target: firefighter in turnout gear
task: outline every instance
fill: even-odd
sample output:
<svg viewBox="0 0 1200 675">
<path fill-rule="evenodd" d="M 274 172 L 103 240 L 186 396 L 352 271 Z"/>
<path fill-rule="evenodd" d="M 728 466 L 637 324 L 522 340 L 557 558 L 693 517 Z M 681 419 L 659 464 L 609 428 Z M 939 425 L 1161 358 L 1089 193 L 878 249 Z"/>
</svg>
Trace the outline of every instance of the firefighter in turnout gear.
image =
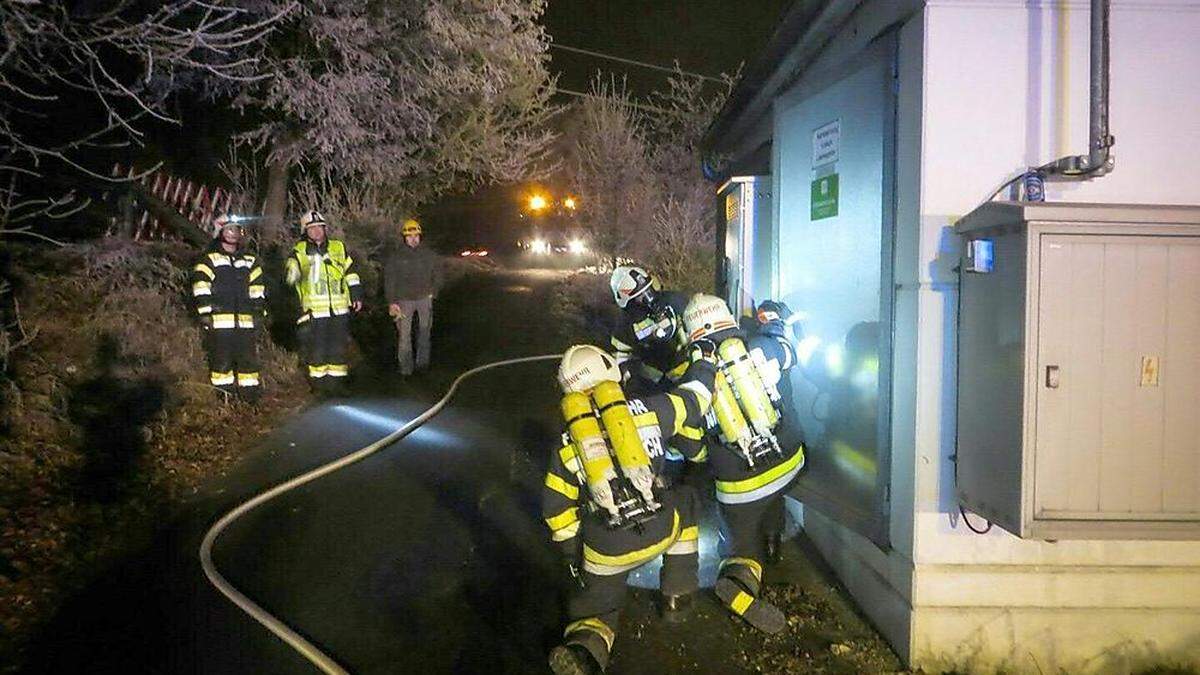
<svg viewBox="0 0 1200 675">
<path fill-rule="evenodd" d="M 688 368 L 685 336 L 681 326 L 681 317 L 688 298 L 684 294 L 662 290 L 658 281 L 644 269 L 634 266 L 619 266 L 611 273 L 610 286 L 615 302 L 622 311 L 619 325 L 611 338 L 610 347 L 622 370 L 626 386 L 632 394 L 666 391 Z"/>
<path fill-rule="evenodd" d="M 319 212 L 314 210 L 304 213 L 299 222 L 301 237 L 286 264 L 286 282 L 297 289 L 302 312 L 297 321 L 304 358 L 310 383 L 316 391 L 327 394 L 339 393 L 349 372 L 348 353 L 350 334 L 349 315 L 362 309 L 363 289 L 352 258 L 342 241 L 327 238 L 325 219 Z"/>
<path fill-rule="evenodd" d="M 261 388 L 256 348 L 256 325 L 264 318 L 266 291 L 262 268 L 257 257 L 242 250 L 243 229 L 227 215 L 219 215 L 213 222 L 213 241 L 192 268 L 191 285 L 196 311 L 204 328 L 204 341 L 208 358 L 211 384 L 227 394 L 235 394 L 248 401 L 257 400 Z"/>
<path fill-rule="evenodd" d="M 794 348 L 783 330 L 789 312 L 783 303 L 764 303 L 754 335 L 741 331 L 724 300 L 710 295 L 696 294 L 683 312 L 683 323 L 691 344 L 715 355 L 718 368 L 711 411 L 707 417 L 704 439 L 697 442 L 695 433 L 685 430 L 676 446 L 701 444 L 708 448 L 709 464 L 715 480 L 716 497 L 725 526 L 730 555 L 722 561 L 715 592 L 726 608 L 756 628 L 773 633 L 784 629 L 786 619 L 778 609 L 760 598 L 763 563 L 776 555 L 785 520 L 784 495 L 805 464 L 804 444 L 791 438 L 788 424 L 781 424 L 786 399 L 779 394 L 779 385 L 796 360 Z"/>
<path fill-rule="evenodd" d="M 690 486 L 668 487 L 659 479 L 669 441 L 685 425 L 698 425 L 709 405 L 716 367 L 703 359 L 693 363 L 672 391 L 627 401 L 619 383 L 621 374 L 614 359 L 596 346 L 580 345 L 566 351 L 557 375 L 563 391 L 562 410 L 566 427 L 562 447 L 552 454 L 543 489 L 543 515 L 566 566 L 578 582 L 568 602 L 569 624 L 564 631 L 564 643 L 550 652 L 550 666 L 559 675 L 603 672 L 607 665 L 625 595 L 628 573 L 663 554 L 661 578 L 662 609 L 665 616 L 686 609 L 697 586 L 698 558 L 698 496 Z M 703 448 L 695 445 L 688 460 L 703 461 Z"/>
</svg>

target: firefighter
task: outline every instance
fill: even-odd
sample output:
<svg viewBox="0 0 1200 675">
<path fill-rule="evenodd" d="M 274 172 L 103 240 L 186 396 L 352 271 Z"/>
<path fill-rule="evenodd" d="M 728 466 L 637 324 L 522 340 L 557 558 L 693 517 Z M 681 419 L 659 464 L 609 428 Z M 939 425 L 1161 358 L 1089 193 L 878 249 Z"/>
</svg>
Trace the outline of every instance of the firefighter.
<svg viewBox="0 0 1200 675">
<path fill-rule="evenodd" d="M 309 381 L 315 391 L 328 395 L 340 392 L 349 373 L 348 350 L 350 336 L 349 313 L 361 311 L 363 289 L 352 258 L 342 241 L 327 238 L 326 221 L 318 211 L 309 210 L 299 220 L 300 239 L 286 263 L 286 282 L 297 289 L 302 312 L 297 321 Z"/>
<path fill-rule="evenodd" d="M 698 425 L 709 405 L 716 367 L 699 356 L 672 391 L 626 401 L 620 385 L 621 373 L 613 357 L 597 347 L 582 344 L 566 351 L 557 375 L 564 394 L 562 406 L 567 429 L 561 448 L 552 454 L 543 489 L 543 515 L 566 566 L 578 583 L 569 600 L 564 643 L 554 648 L 548 656 L 552 670 L 559 675 L 603 672 L 607 665 L 625 595 L 628 573 L 662 555 L 660 610 L 666 618 L 675 618 L 690 606 L 691 594 L 696 590 L 698 565 L 698 496 L 690 486 L 667 487 L 659 479 L 669 440 L 686 424 Z M 695 446 L 689 460 L 703 461 L 703 448 Z"/>
<path fill-rule="evenodd" d="M 724 300 L 710 295 L 696 294 L 683 312 L 683 320 L 690 342 L 707 344 L 717 353 L 718 375 L 703 442 L 715 482 L 715 494 L 724 523 L 729 555 L 721 563 L 715 591 L 724 606 L 757 629 L 774 634 L 785 627 L 784 614 L 760 597 L 764 562 L 777 557 L 785 519 L 784 495 L 805 464 L 804 447 L 782 415 L 790 401 L 780 394 L 780 384 L 796 360 L 794 348 L 785 332 L 790 311 L 782 303 L 764 302 L 757 313 L 757 325 L 752 335 L 740 329 Z M 694 435 L 682 434 L 676 447 L 697 443 Z"/>
<path fill-rule="evenodd" d="M 223 397 L 234 394 L 246 401 L 257 401 L 261 390 L 259 367 L 256 352 L 256 325 L 265 315 L 265 282 L 262 268 L 256 256 L 244 251 L 241 246 L 244 229 L 226 214 L 214 218 L 212 230 L 213 240 L 193 267 L 191 277 L 195 308 L 204 329 L 204 341 L 208 358 L 211 384 L 222 392 Z"/>
<path fill-rule="evenodd" d="M 636 266 L 619 266 L 611 273 L 610 286 L 615 302 L 622 311 L 618 327 L 611 338 L 611 349 L 621 367 L 626 386 L 633 393 L 652 393 L 665 390 L 686 371 L 689 363 L 684 336 L 681 326 L 681 317 L 688 297 L 675 291 L 663 291 L 658 281 L 644 269 Z"/>
</svg>

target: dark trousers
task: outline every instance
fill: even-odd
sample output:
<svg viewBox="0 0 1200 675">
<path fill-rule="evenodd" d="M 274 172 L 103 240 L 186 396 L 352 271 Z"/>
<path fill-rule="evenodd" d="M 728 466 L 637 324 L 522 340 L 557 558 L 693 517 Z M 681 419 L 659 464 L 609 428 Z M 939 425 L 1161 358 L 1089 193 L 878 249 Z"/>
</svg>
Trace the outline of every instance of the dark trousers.
<svg viewBox="0 0 1200 675">
<path fill-rule="evenodd" d="M 606 667 L 624 603 L 629 572 L 658 557 L 656 553 L 641 560 L 630 563 L 630 568 L 615 574 L 595 574 L 584 567 L 584 587 L 575 589 L 568 601 L 568 617 L 571 622 L 565 630 L 566 641 L 585 647 L 602 667 Z M 663 562 L 660 577 L 660 590 L 663 595 L 685 595 L 698 589 L 698 551 L 697 496 L 692 488 L 681 486 L 675 489 L 675 508 L 680 516 L 681 534 L 662 552 Z"/>
<path fill-rule="evenodd" d="M 338 391 L 349 373 L 348 360 L 348 350 L 350 337 L 349 322 L 349 314 L 322 318 L 311 318 L 299 326 L 302 350 L 309 380 L 314 389 L 328 391 Z"/>
<path fill-rule="evenodd" d="M 398 338 L 397 361 L 402 374 L 408 375 L 414 372 L 414 350 L 415 352 L 415 370 L 423 370 L 429 367 L 432 318 L 432 298 L 428 296 L 422 299 L 397 301 L 401 309 L 401 314 L 396 320 Z M 414 319 L 416 323 L 415 349 L 413 331 Z"/>
<path fill-rule="evenodd" d="M 734 578 L 753 595 L 757 595 L 761 584 L 762 563 L 765 558 L 765 543 L 768 536 L 782 534 L 785 526 L 785 510 L 784 495 L 787 490 L 781 490 L 770 496 L 753 502 L 741 504 L 719 504 L 729 548 L 729 554 L 721 564 L 721 575 Z"/>
<path fill-rule="evenodd" d="M 251 400 L 257 398 L 260 390 L 260 376 L 256 348 L 256 333 L 253 327 L 237 327 L 235 328 L 213 328 L 206 331 L 204 340 L 208 357 L 211 384 L 221 390 L 231 394 L 236 394 Z"/>
</svg>

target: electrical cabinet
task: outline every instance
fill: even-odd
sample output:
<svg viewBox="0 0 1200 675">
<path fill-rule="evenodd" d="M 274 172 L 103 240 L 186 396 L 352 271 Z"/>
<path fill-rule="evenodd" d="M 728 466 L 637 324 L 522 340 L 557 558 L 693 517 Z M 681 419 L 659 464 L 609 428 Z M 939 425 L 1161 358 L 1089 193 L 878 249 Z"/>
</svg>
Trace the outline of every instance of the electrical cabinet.
<svg viewBox="0 0 1200 675">
<path fill-rule="evenodd" d="M 1200 539 L 1200 207 L 989 202 L 962 219 L 954 229 L 964 240 L 958 319 L 956 490 L 960 504 L 1018 536 L 1036 539 Z"/>
<path fill-rule="evenodd" d="M 771 298 L 770 277 L 770 254 L 772 245 L 770 219 L 771 200 L 769 176 L 734 176 L 718 189 L 722 209 L 718 260 L 723 273 L 719 275 L 718 287 L 736 317 L 750 311 L 752 303 Z"/>
</svg>

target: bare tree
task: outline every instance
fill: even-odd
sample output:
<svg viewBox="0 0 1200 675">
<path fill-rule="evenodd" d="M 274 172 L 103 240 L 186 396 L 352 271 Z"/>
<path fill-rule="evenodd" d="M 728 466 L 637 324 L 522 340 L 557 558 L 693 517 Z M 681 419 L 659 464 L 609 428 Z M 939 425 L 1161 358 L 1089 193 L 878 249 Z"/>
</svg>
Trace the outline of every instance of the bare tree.
<svg viewBox="0 0 1200 675">
<path fill-rule="evenodd" d="M 547 148 L 552 136 L 546 126 L 553 84 L 546 69 L 548 38 L 538 21 L 546 0 L 313 0 L 291 22 L 272 47 L 272 78 L 238 98 L 238 104 L 266 111 L 266 122 L 246 136 L 270 150 L 266 214 L 277 226 L 284 214 L 290 171 L 297 166 L 339 180 L 357 180 L 384 186 L 394 200 L 417 205 L 450 188 L 487 181 L 519 179 L 547 163 Z"/>
<path fill-rule="evenodd" d="M 251 13 L 234 0 L 178 0 L 156 3 L 115 0 L 88 3 L 33 0 L 0 0 L 0 203 L 3 207 L 0 235 L 34 235 L 28 224 L 39 218 L 63 218 L 88 205 L 73 193 L 47 195 L 37 189 L 48 171 L 76 171 L 96 181 L 113 181 L 106 169 L 90 165 L 87 156 L 97 150 L 140 143 L 144 132 L 140 127 L 149 118 L 176 123 L 165 107 L 170 95 L 180 87 L 242 85 L 260 79 L 258 44 L 281 19 L 297 9 L 296 2 L 279 2 L 268 13 Z M 69 106 L 69 125 L 50 124 Z"/>
<path fill-rule="evenodd" d="M 709 288 L 713 280 L 715 208 L 712 188 L 700 172 L 700 139 L 727 96 L 734 77 L 729 75 L 715 92 L 700 79 L 685 74 L 677 68 L 666 89 L 643 102 L 634 101 L 622 85 L 596 79 L 589 98 L 577 104 L 569 154 L 572 179 L 583 197 L 581 216 L 592 237 L 594 247 L 611 262 L 627 257 L 651 265 L 667 285 L 698 290 Z"/>
<path fill-rule="evenodd" d="M 721 108 L 738 76 L 722 74 L 723 83 L 714 90 L 705 81 L 683 73 L 676 63 L 676 73 L 669 78 L 667 88 L 651 96 L 650 102 L 657 112 L 647 117 L 648 159 L 662 193 L 653 215 L 653 243 L 649 249 L 648 261 L 667 285 L 695 290 L 710 290 L 715 278 L 716 249 L 715 228 L 717 215 L 713 187 L 704 177 L 700 169 L 702 159 L 701 140 L 706 130 Z"/>
<path fill-rule="evenodd" d="M 613 265 L 619 257 L 633 257 L 633 252 L 646 250 L 651 242 L 650 224 L 658 193 L 649 159 L 643 117 L 634 104 L 623 82 L 606 81 L 598 77 L 592 83 L 591 96 L 576 104 L 572 145 L 568 148 L 571 179 L 581 197 L 580 219 L 588 233 L 594 251 Z"/>
</svg>

